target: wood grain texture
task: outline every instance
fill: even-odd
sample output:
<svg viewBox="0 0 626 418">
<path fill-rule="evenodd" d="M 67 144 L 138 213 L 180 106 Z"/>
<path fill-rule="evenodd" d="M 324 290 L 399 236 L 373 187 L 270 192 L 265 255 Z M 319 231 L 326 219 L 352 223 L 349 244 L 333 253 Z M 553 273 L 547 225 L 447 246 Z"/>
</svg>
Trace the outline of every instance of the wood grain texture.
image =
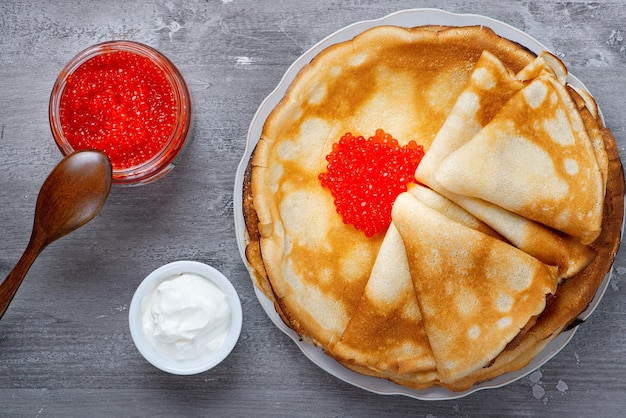
<svg viewBox="0 0 626 418">
<path fill-rule="evenodd" d="M 257 301 L 235 242 L 232 195 L 235 172 L 245 146 L 247 129 L 258 106 L 275 87 L 291 63 L 318 41 L 352 22 L 378 18 L 399 10 L 418 7 L 441 7 L 451 12 L 484 14 L 524 30 L 554 51 L 595 95 L 624 159 L 626 142 L 626 6 L 623 2 L 487 1 L 461 0 L 442 3 L 430 1 L 243 1 L 239 0 L 135 1 L 120 0 L 47 2 L 7 0 L 0 2 L 0 278 L 7 275 L 28 242 L 37 192 L 46 176 L 61 157 L 52 140 L 47 119 L 48 97 L 59 70 L 73 55 L 93 43 L 120 38 L 144 42 L 160 50 L 182 70 L 192 91 L 195 118 L 194 136 L 179 165 L 161 181 L 139 188 L 114 188 L 101 214 L 86 226 L 49 246 L 35 263 L 0 324 L 0 416 L 6 416 L 97 416 L 391 416 L 623 416 L 626 405 L 626 255 L 623 249 L 616 259 L 613 279 L 600 305 L 566 348 L 536 372 L 506 387 L 478 392 L 463 399 L 428 403 L 403 397 L 375 395 L 334 378 L 307 360 L 295 345 L 272 324 Z M 164 263 L 187 258 L 213 265 L 231 279 L 242 300 L 245 321 L 239 343 L 226 361 L 210 372 L 186 377 L 164 374 L 147 363 L 134 347 L 128 329 L 128 307 L 135 288 L 146 275 Z"/>
</svg>

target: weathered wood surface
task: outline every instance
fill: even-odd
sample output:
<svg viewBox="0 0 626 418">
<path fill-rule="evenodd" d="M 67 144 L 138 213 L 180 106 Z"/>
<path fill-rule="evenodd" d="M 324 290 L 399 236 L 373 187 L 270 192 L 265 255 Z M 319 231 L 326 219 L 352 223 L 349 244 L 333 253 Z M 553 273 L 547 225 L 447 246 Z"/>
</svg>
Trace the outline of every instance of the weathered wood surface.
<svg viewBox="0 0 626 418">
<path fill-rule="evenodd" d="M 195 135 L 180 164 L 162 180 L 141 188 L 115 188 L 101 214 L 90 224 L 48 247 L 36 262 L 0 324 L 0 416 L 131 416 L 156 415 L 259 416 L 391 416 L 625 416 L 626 404 L 626 252 L 618 253 L 614 277 L 598 309 L 565 349 L 535 373 L 503 388 L 481 391 L 459 400 L 424 402 L 404 397 L 375 395 L 334 378 L 306 359 L 295 345 L 272 324 L 259 305 L 236 247 L 233 219 L 233 180 L 244 149 L 247 129 L 256 110 L 295 59 L 318 41 L 352 22 L 377 18 L 399 10 L 418 7 L 440 7 L 452 12 L 482 14 L 504 21 L 532 35 L 562 58 L 572 72 L 593 92 L 624 156 L 626 141 L 626 4 L 621 2 L 489 1 L 260 1 L 223 0 L 153 1 L 82 1 L 48 2 L 11 0 L 0 2 L 0 277 L 6 276 L 28 242 L 37 192 L 44 178 L 61 157 L 50 135 L 46 111 L 50 90 L 59 70 L 73 55 L 93 43 L 120 38 L 142 41 L 159 49 L 178 65 L 191 86 L 195 109 Z M 134 348 L 128 329 L 128 305 L 138 283 L 151 271 L 164 263 L 184 258 L 214 265 L 231 279 L 240 294 L 244 310 L 242 338 L 228 360 L 210 372 L 184 378 L 165 374 L 150 366 Z"/>
</svg>

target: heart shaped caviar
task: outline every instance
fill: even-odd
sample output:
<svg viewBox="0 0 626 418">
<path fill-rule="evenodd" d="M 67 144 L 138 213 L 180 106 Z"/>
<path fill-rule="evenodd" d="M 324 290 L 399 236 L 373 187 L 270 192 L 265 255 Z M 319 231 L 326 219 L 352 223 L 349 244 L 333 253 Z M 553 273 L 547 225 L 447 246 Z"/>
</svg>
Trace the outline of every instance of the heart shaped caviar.
<svg viewBox="0 0 626 418">
<path fill-rule="evenodd" d="M 328 188 L 332 194 L 337 211 L 342 216 L 344 224 L 351 224 L 356 228 L 363 231 L 368 238 L 389 226 L 391 222 L 391 210 L 396 197 L 407 190 L 407 184 L 415 181 L 414 173 L 424 154 L 423 147 L 412 141 L 401 147 L 396 139 L 381 129 L 377 129 L 375 135 L 366 139 L 362 136 L 355 137 L 349 132 L 342 136 L 339 142 L 333 144 L 331 153 L 326 156 L 328 163 L 326 172 L 319 175 L 322 186 Z"/>
</svg>

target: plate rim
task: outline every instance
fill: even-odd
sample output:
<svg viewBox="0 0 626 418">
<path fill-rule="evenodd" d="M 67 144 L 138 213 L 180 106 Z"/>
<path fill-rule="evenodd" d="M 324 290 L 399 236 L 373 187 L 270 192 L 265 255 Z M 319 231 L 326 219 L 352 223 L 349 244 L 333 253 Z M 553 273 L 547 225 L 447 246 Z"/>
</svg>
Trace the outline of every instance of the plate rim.
<svg viewBox="0 0 626 418">
<path fill-rule="evenodd" d="M 468 13 L 455 13 L 436 8 L 415 8 L 397 11 L 375 19 L 359 21 L 348 25 L 323 38 L 298 57 L 287 69 L 276 86 L 262 101 L 254 115 L 247 132 L 245 149 L 236 171 L 234 190 L 234 219 L 237 244 L 240 256 L 247 270 L 251 268 L 245 256 L 245 243 L 248 237 L 243 216 L 243 177 L 253 150 L 258 142 L 265 121 L 273 109 L 284 95 L 299 72 L 316 56 L 330 45 L 350 40 L 364 31 L 377 26 L 387 25 L 410 27 L 431 24 L 455 26 L 470 26 L 474 25 L 487 26 L 497 34 L 521 45 L 538 54 L 544 51 L 552 52 L 547 47 L 530 35 L 511 25 L 494 18 L 478 14 Z M 384 395 L 401 395 L 420 400 L 450 400 L 462 398 L 481 390 L 499 388 L 524 378 L 556 356 L 572 339 L 579 325 L 562 332 L 547 344 L 531 361 L 526 367 L 500 375 L 490 380 L 476 384 L 464 391 L 455 392 L 441 387 L 436 387 L 420 390 L 409 388 L 384 379 L 363 375 L 350 370 L 323 352 L 321 348 L 307 342 L 302 341 L 298 334 L 286 325 L 275 310 L 272 301 L 253 283 L 255 294 L 265 312 L 275 325 L 293 341 L 307 358 L 326 372 L 347 383 L 373 393 Z M 587 319 L 593 312 L 606 291 L 613 272 L 612 264 L 588 306 L 578 317 L 581 322 Z M 588 91 L 587 87 L 577 78 L 568 72 L 566 81 L 574 86 Z"/>
</svg>

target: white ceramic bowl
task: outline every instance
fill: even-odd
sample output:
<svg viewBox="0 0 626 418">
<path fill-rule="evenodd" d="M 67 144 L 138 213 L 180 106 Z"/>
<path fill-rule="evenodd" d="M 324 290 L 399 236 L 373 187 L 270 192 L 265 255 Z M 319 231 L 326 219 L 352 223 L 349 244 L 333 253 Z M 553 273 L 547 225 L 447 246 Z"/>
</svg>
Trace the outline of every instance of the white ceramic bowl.
<svg viewBox="0 0 626 418">
<path fill-rule="evenodd" d="M 238 294 L 228 279 L 216 269 L 203 263 L 192 261 L 177 261 L 165 265 L 157 269 L 147 276 L 138 287 L 132 299 L 129 310 L 129 324 L 131 336 L 138 350 L 149 363 L 166 372 L 179 375 L 188 375 L 200 373 L 213 368 L 226 358 L 235 346 L 239 338 L 242 326 L 242 309 Z M 227 337 L 219 349 L 201 358 L 192 360 L 178 360 L 167 357 L 156 349 L 145 334 L 142 325 L 142 306 L 146 297 L 163 281 L 181 273 L 187 273 L 196 274 L 207 279 L 216 285 L 226 294 L 231 310 L 231 322 Z"/>
</svg>

